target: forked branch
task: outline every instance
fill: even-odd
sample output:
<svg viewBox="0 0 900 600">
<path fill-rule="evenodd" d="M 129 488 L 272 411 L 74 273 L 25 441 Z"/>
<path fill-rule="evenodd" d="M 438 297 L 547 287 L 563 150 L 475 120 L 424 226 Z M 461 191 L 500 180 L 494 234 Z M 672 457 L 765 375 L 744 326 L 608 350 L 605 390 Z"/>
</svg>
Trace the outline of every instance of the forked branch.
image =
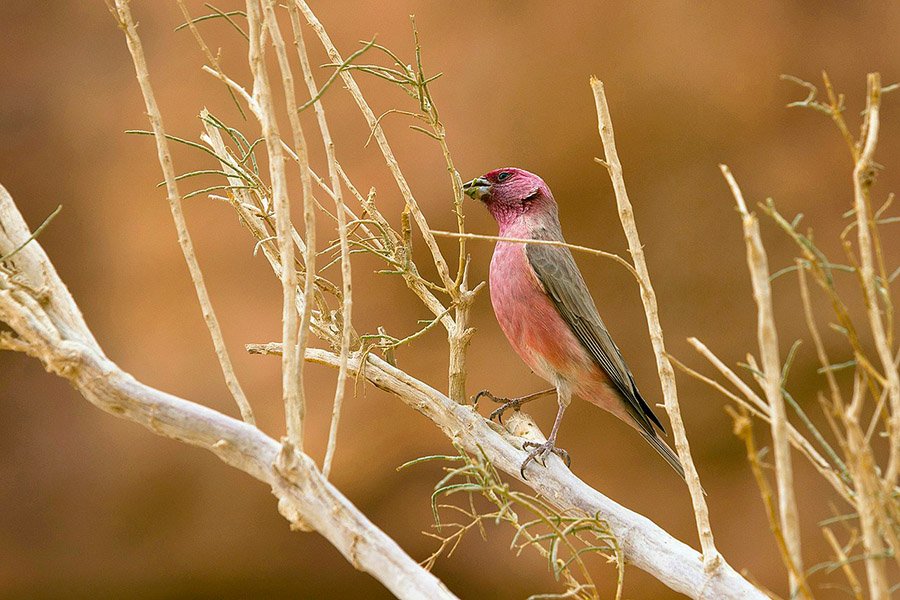
<svg viewBox="0 0 900 600">
<path fill-rule="evenodd" d="M 113 415 L 142 425 L 156 434 L 209 450 L 226 463 L 271 486 L 279 502 L 279 510 L 297 529 L 316 530 L 332 543 L 355 568 L 370 573 L 400 598 L 455 598 L 438 579 L 420 567 L 395 542 L 374 525 L 323 476 L 311 459 L 288 442 L 280 443 L 264 434 L 256 427 L 203 406 L 142 384 L 106 357 L 88 329 L 74 301 L 40 245 L 34 240 L 7 262 L 8 268 L 0 269 L 0 321 L 12 328 L 16 348 L 40 360 L 47 370 L 70 381 L 89 402 Z M 0 185 L 0 255 L 29 237 L 30 233 L 7 191 Z"/>
</svg>

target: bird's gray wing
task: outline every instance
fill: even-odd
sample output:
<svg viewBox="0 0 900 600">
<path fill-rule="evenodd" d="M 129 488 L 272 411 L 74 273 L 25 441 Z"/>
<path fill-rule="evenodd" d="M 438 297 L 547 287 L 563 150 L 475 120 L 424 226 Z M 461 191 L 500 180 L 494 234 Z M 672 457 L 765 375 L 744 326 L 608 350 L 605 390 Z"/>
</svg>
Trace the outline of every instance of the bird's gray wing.
<svg viewBox="0 0 900 600">
<path fill-rule="evenodd" d="M 599 315 L 586 285 L 569 249 L 565 247 L 539 244 L 526 244 L 526 255 L 532 268 L 565 322 L 609 378 L 624 400 L 628 411 L 645 432 L 655 438 L 654 424 L 664 432 L 665 428 L 639 393 L 632 375 L 619 350 L 611 338 Z"/>
</svg>

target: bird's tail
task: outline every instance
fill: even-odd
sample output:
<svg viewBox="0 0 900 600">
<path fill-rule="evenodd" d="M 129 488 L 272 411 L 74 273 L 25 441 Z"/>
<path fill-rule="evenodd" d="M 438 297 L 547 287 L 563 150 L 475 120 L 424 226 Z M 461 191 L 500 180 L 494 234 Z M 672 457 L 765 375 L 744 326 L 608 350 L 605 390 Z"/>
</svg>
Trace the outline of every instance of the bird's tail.
<svg viewBox="0 0 900 600">
<path fill-rule="evenodd" d="M 641 431 L 642 435 L 683 479 L 685 479 L 685 473 L 683 467 L 674 451 L 659 437 L 655 433 L 651 434 Z"/>
</svg>

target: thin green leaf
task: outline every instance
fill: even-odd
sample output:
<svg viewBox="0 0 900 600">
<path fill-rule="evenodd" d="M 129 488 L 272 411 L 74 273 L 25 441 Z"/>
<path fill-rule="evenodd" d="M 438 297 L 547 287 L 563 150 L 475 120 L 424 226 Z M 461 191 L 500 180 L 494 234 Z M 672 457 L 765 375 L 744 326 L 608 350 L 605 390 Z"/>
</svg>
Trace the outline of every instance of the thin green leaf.
<svg viewBox="0 0 900 600">
<path fill-rule="evenodd" d="M 464 460 L 463 457 L 456 455 L 429 455 L 431 456 L 420 457 L 404 463 L 397 467 L 396 470 L 400 471 L 411 466 L 426 462 L 437 460 L 456 461 Z"/>
<path fill-rule="evenodd" d="M 0 258 L 0 262 L 5 262 L 12 258 L 26 246 L 38 237 L 50 223 L 61 211 L 63 205 L 59 205 L 24 242 L 8 253 Z"/>
<path fill-rule="evenodd" d="M 334 71 L 315 95 L 297 109 L 299 113 L 316 103 L 333 83 L 341 72 L 351 68 L 351 62 L 360 56 L 375 45 L 374 37 L 370 42 L 364 44 L 362 48 L 354 52 L 338 65 L 328 65 L 337 67 Z"/>
</svg>

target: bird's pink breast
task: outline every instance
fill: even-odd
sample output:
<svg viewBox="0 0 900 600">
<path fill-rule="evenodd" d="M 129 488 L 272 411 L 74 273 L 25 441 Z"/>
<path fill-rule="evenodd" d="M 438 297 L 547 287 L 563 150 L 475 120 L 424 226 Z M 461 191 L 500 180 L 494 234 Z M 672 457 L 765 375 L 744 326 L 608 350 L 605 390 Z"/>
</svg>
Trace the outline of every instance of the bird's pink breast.
<svg viewBox="0 0 900 600">
<path fill-rule="evenodd" d="M 528 261 L 523 244 L 498 242 L 491 262 L 490 273 L 491 300 L 497 320 L 513 348 L 534 373 L 554 385 L 566 381 L 577 396 L 611 412 L 630 425 L 637 427 L 636 422 L 630 417 L 617 393 L 611 386 L 609 379 L 574 334 L 547 295 Z M 504 235 L 518 237 L 507 230 Z"/>
<path fill-rule="evenodd" d="M 528 261 L 523 244 L 498 242 L 491 262 L 490 275 L 491 300 L 496 317 L 509 342 L 527 365 L 539 376 L 555 384 L 559 378 L 574 382 L 581 378 L 586 370 L 591 370 L 591 360 L 583 347 L 562 318 L 542 287 Z"/>
</svg>

